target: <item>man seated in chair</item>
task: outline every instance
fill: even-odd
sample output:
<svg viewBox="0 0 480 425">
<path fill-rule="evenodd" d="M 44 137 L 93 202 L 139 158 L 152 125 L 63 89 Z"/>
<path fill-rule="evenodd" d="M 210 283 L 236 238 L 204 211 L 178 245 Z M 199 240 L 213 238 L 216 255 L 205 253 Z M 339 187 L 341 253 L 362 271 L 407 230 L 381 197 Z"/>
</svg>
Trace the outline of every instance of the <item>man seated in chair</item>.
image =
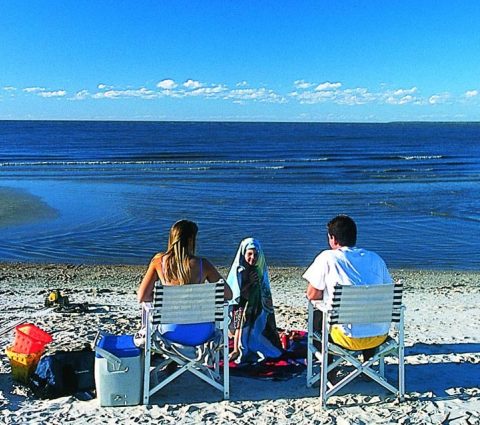
<svg viewBox="0 0 480 425">
<path fill-rule="evenodd" d="M 327 304 L 331 299 L 335 285 L 371 285 L 392 283 L 392 279 L 382 258 L 375 253 L 356 247 L 357 229 L 355 222 L 349 217 L 345 215 L 338 215 L 327 224 L 328 242 L 331 249 L 325 250 L 318 255 L 303 275 L 308 283 L 306 294 L 309 300 L 323 300 Z M 390 324 L 378 323 L 371 324 L 336 325 L 331 328 L 330 336 L 334 343 L 352 350 L 363 350 L 364 362 L 374 355 L 375 349 L 386 340 Z M 314 330 L 321 329 L 321 313 L 317 310 L 314 319 Z M 335 373 L 329 375 L 329 380 L 334 379 Z"/>
</svg>

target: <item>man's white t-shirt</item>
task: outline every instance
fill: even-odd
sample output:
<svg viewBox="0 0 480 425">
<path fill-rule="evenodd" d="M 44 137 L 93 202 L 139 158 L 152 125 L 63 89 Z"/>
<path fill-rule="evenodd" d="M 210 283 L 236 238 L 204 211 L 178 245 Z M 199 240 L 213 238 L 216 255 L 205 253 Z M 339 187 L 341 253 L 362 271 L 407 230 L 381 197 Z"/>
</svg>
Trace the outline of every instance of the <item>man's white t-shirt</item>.
<svg viewBox="0 0 480 425">
<path fill-rule="evenodd" d="M 333 289 L 336 284 L 343 285 L 364 285 L 385 284 L 392 283 L 392 279 L 382 258 L 374 252 L 354 247 L 340 247 L 342 248 L 331 250 L 326 250 L 319 254 L 303 275 L 303 277 L 315 288 L 323 291 L 323 300 L 328 304 L 333 293 Z M 370 337 L 382 335 L 388 333 L 389 325 L 384 323 L 373 323 L 371 324 L 358 324 L 342 325 L 341 327 L 346 336 L 357 338 Z"/>
</svg>

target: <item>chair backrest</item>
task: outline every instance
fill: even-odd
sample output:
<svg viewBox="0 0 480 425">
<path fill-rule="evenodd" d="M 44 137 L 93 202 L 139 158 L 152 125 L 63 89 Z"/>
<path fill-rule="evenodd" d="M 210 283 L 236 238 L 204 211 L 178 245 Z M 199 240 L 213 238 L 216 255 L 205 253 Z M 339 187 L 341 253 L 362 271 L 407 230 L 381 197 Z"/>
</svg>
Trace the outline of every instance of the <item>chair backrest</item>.
<svg viewBox="0 0 480 425">
<path fill-rule="evenodd" d="M 216 322 L 219 324 L 223 321 L 224 311 L 224 280 L 216 283 L 192 284 L 170 286 L 162 285 L 161 282 L 156 282 L 154 289 L 153 308 L 153 324 L 188 324 L 193 323 Z"/>
<path fill-rule="evenodd" d="M 395 284 L 363 285 L 356 286 L 352 285 L 339 285 L 335 286 L 332 304 L 332 308 L 329 319 L 330 324 L 363 324 L 383 322 L 399 322 L 402 302 L 403 285 L 400 283 Z"/>
</svg>

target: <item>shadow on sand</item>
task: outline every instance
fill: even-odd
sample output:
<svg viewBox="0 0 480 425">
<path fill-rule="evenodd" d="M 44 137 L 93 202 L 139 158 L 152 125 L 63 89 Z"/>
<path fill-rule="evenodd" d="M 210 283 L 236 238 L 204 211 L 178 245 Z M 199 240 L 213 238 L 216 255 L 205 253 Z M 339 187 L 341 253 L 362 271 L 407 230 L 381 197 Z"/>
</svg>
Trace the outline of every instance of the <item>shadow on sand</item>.
<svg viewBox="0 0 480 425">
<path fill-rule="evenodd" d="M 406 392 L 432 393 L 434 398 L 461 398 L 463 399 L 475 397 L 480 398 L 480 343 L 446 344 L 426 344 L 418 343 L 411 347 L 408 347 L 405 351 L 406 356 L 425 355 L 430 363 L 424 364 L 412 364 L 406 365 Z M 462 355 L 463 359 L 455 361 L 448 359 L 448 355 Z M 433 362 L 427 357 L 432 355 L 441 356 L 445 356 L 445 358 L 435 359 L 437 361 Z M 465 389 L 477 389 L 475 396 L 464 392 Z M 421 397 L 428 399 L 429 397 Z"/>
<path fill-rule="evenodd" d="M 409 397 L 409 393 L 432 394 L 418 397 L 425 400 L 480 398 L 480 344 L 474 343 L 468 344 L 416 344 L 405 349 L 406 359 L 405 373 L 406 377 L 406 399 L 414 399 L 417 397 Z M 276 382 L 240 377 L 231 377 L 230 393 L 232 401 L 251 401 L 308 398 L 319 397 L 319 388 L 306 388 L 306 377 L 304 373 L 287 381 Z M 187 375 L 181 377 L 152 397 L 151 404 L 209 402 L 221 400 L 221 393 L 193 377 Z M 366 396 L 377 396 L 390 399 L 395 396 L 376 383 L 357 379 L 338 392 L 336 396 L 359 394 Z M 410 364 L 408 356 L 425 355 L 452 355 L 470 354 L 476 359 L 474 363 L 468 359 L 453 361 L 446 359 L 442 362 L 422 364 Z M 386 376 L 396 384 L 398 367 L 392 364 L 386 366 Z M 479 389 L 478 393 L 473 395 L 465 392 L 466 389 Z"/>
<path fill-rule="evenodd" d="M 480 398 L 480 344 L 417 344 L 406 348 L 406 368 L 405 366 L 407 400 L 421 399 L 426 400 Z M 306 375 L 304 373 L 287 381 L 263 380 L 245 377 L 230 376 L 230 401 L 252 401 L 311 398 L 319 397 L 319 388 L 306 388 Z M 181 376 L 152 397 L 150 403 L 154 405 L 208 403 L 222 401 L 222 393 L 188 373 Z M 357 379 L 337 393 L 336 397 L 359 394 L 366 396 L 378 396 L 389 399 L 394 396 L 377 384 L 360 379 Z M 10 374 L 2 373 L 0 377 L 0 392 L 4 394 L 0 410 L 5 409 L 15 411 L 26 398 L 25 395 L 12 393 L 15 385 Z M 448 360 L 423 364 L 411 364 L 409 357 L 419 355 L 440 355 L 456 354 L 460 355 L 471 354 L 471 358 L 455 361 Z M 386 376 L 396 383 L 398 366 L 392 364 L 386 366 Z M 479 389 L 474 395 L 464 392 L 468 389 Z M 408 393 L 419 393 L 421 396 L 412 396 Z"/>
</svg>

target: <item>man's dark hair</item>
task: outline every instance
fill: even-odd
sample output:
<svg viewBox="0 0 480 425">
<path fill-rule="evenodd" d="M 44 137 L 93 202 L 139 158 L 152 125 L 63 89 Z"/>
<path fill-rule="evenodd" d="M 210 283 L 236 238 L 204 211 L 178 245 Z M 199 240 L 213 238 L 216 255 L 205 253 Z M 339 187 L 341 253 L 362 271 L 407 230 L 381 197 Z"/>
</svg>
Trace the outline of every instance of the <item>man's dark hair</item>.
<svg viewBox="0 0 480 425">
<path fill-rule="evenodd" d="M 345 246 L 352 247 L 356 245 L 357 233 L 357 228 L 355 222 L 351 218 L 346 215 L 338 215 L 330 221 L 327 225 L 327 230 L 330 235 L 335 237 L 337 241 L 341 246 Z"/>
</svg>

